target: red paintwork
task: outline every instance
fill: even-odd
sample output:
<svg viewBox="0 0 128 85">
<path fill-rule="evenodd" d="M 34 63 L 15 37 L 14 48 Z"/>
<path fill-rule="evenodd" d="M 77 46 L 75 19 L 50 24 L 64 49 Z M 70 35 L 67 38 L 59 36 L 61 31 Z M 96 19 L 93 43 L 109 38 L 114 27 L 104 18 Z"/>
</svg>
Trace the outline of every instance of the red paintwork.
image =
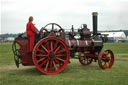
<svg viewBox="0 0 128 85">
<path fill-rule="evenodd" d="M 92 54 L 88 54 L 87 52 L 86 56 L 91 57 L 99 58 L 97 57 L 100 55 Z"/>
<path fill-rule="evenodd" d="M 47 74 L 56 74 L 63 71 L 66 67 L 69 61 L 69 50 L 66 44 L 61 40 L 57 38 L 53 37 L 49 38 L 51 37 L 46 38 L 39 41 L 41 42 L 38 42 L 34 49 L 33 58 L 35 64 L 38 69 L 39 70 L 44 73 Z M 50 53 L 53 53 L 55 56 L 52 58 L 50 57 Z M 63 53 L 64 51 L 64 54 L 59 54 L 62 53 Z M 60 48 L 63 47 L 65 48 Z"/>
<path fill-rule="evenodd" d="M 16 39 L 16 41 L 20 46 L 19 53 L 20 53 L 22 57 L 22 62 L 21 60 L 22 65 L 26 66 L 33 65 L 34 65 L 32 59 L 32 54 L 28 53 L 29 51 L 29 40 L 27 39 Z"/>
<path fill-rule="evenodd" d="M 110 69 L 114 63 L 114 55 L 112 51 L 107 49 L 107 50 L 102 51 L 99 55 L 98 60 L 99 66 L 103 69 Z M 108 61 L 109 60 L 111 61 Z"/>
<path fill-rule="evenodd" d="M 93 45 L 92 40 L 85 40 L 73 39 L 66 39 L 66 43 L 68 47 L 74 47 L 72 46 L 77 47 L 92 47 Z"/>
<path fill-rule="evenodd" d="M 90 36 L 91 34 L 89 29 L 88 28 L 84 28 L 86 29 L 83 29 L 83 37 L 86 38 L 90 38 Z"/>
<path fill-rule="evenodd" d="M 61 32 L 59 37 L 56 36 L 56 33 L 52 32 L 47 36 L 47 38 L 50 37 L 54 37 L 59 39 L 63 41 L 63 42 L 67 42 L 66 41 L 65 33 L 63 32 Z"/>
<path fill-rule="evenodd" d="M 28 22 L 26 26 L 26 33 L 29 40 L 30 45 L 29 43 L 30 47 L 29 51 L 32 52 L 34 44 L 35 38 L 35 34 L 37 34 L 36 30 L 35 29 L 34 24 L 32 22 Z"/>
</svg>

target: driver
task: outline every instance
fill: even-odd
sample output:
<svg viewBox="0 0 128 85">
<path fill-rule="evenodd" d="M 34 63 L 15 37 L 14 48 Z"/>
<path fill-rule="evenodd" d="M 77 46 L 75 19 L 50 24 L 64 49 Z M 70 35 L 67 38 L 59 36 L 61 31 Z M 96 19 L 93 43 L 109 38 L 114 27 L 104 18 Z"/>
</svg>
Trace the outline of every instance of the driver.
<svg viewBox="0 0 128 85">
<path fill-rule="evenodd" d="M 26 30 L 27 36 L 29 40 L 29 50 L 31 54 L 33 49 L 35 39 L 35 35 L 38 34 L 38 33 L 35 28 L 34 24 L 32 23 L 33 19 L 32 15 L 31 17 L 30 15 L 29 20 L 26 26 Z"/>
</svg>

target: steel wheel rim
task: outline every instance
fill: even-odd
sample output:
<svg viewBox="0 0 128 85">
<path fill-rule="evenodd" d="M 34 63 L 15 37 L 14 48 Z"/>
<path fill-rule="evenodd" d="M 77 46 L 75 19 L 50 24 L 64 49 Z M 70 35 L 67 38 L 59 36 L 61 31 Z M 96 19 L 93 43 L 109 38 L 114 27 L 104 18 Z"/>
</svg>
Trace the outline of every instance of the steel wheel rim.
<svg viewBox="0 0 128 85">
<path fill-rule="evenodd" d="M 14 60 L 17 67 L 18 68 L 19 68 L 20 60 L 21 59 L 17 56 L 18 54 L 18 50 L 16 46 L 16 42 L 14 41 L 12 45 L 12 49 L 14 56 Z"/>
<path fill-rule="evenodd" d="M 99 66 L 103 69 L 110 69 L 114 63 L 114 55 L 112 51 L 110 50 L 106 50 L 102 51 L 99 55 L 98 60 Z"/>
<path fill-rule="evenodd" d="M 38 42 L 35 47 L 33 53 L 33 60 L 35 64 L 38 69 L 39 70 L 45 74 L 56 74 L 64 70 L 68 63 L 69 59 L 69 51 L 65 43 L 59 39 L 55 38 L 45 38 L 47 39 L 43 39 Z"/>
</svg>

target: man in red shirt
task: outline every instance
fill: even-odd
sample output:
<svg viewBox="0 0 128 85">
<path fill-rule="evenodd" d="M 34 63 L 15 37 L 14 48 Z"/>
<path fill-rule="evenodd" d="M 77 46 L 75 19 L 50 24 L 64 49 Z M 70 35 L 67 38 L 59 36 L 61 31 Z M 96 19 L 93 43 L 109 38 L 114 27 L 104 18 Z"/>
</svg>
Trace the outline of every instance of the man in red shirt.
<svg viewBox="0 0 128 85">
<path fill-rule="evenodd" d="M 33 23 L 32 24 L 33 18 L 31 15 L 29 18 L 29 20 L 26 26 L 26 30 L 27 36 L 29 40 L 30 49 L 29 47 L 30 52 L 32 52 L 34 44 L 35 39 L 35 35 L 38 34 Z"/>
</svg>

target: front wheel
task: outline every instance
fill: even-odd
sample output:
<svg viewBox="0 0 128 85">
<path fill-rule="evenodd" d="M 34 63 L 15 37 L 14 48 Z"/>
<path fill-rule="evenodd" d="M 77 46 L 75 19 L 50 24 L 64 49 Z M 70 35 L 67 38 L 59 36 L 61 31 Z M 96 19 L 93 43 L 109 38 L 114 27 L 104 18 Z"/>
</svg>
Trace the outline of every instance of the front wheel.
<svg viewBox="0 0 128 85">
<path fill-rule="evenodd" d="M 110 69 L 114 63 L 114 55 L 112 51 L 110 50 L 105 50 L 101 52 L 98 57 L 98 62 L 99 66 L 103 69 Z"/>
</svg>

